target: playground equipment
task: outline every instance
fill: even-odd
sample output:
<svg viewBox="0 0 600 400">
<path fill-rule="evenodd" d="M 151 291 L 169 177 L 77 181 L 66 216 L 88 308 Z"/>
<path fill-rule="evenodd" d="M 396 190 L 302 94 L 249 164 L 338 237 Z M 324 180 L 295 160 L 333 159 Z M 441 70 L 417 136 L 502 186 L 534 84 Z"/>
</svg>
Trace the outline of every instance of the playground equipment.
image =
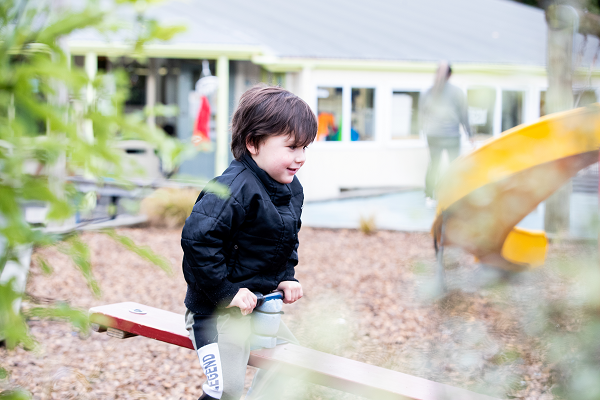
<svg viewBox="0 0 600 400">
<path fill-rule="evenodd" d="M 276 368 L 283 374 L 292 376 L 302 380 L 373 399 L 400 399 L 431 400 L 450 399 L 473 400 L 494 400 L 491 397 L 455 387 L 333 355 L 288 343 L 251 351 L 248 365 L 263 369 Z M 184 315 L 182 315 L 132 302 L 125 302 L 90 308 L 90 319 L 93 329 L 98 332 L 107 332 L 110 336 L 123 339 L 139 335 L 194 350 L 185 327 Z"/>
<path fill-rule="evenodd" d="M 532 124 L 519 126 L 505 132 L 502 136 L 489 141 L 474 151 L 454 161 L 439 183 L 437 215 L 431 229 L 440 261 L 444 246 L 452 245 L 460 247 L 477 257 L 482 263 L 510 271 L 519 271 L 544 264 L 547 241 L 544 231 L 529 231 L 514 226 L 580 170 L 598 161 L 600 142 L 600 104 L 593 104 L 589 106 L 546 116 Z"/>
<path fill-rule="evenodd" d="M 254 293 L 257 297 L 257 305 L 252 313 L 252 335 L 250 339 L 251 349 L 266 348 L 274 348 L 278 343 L 276 336 L 279 328 L 281 318 L 283 302 L 283 292 L 277 291 L 266 295 L 259 293 Z"/>
</svg>

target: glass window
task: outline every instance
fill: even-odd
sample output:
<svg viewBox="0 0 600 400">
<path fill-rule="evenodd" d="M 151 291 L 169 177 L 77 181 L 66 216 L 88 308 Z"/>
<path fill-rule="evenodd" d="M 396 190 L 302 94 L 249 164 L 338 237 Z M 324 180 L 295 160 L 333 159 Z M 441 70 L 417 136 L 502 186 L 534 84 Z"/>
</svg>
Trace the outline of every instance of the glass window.
<svg viewBox="0 0 600 400">
<path fill-rule="evenodd" d="M 545 116 L 547 112 L 546 111 L 546 91 L 541 91 L 540 94 L 540 117 Z"/>
<path fill-rule="evenodd" d="M 317 87 L 317 96 L 318 100 L 317 104 L 318 124 L 317 141 L 341 141 L 342 102 L 342 93 L 343 91 L 341 87 Z"/>
<path fill-rule="evenodd" d="M 581 107 L 597 102 L 597 96 L 595 90 L 589 90 L 579 91 L 575 90 L 573 94 L 574 98 L 573 107 Z M 540 117 L 547 115 L 546 102 L 546 95 L 547 91 L 540 91 Z"/>
<path fill-rule="evenodd" d="M 84 56 L 74 56 L 72 57 L 73 63 L 73 65 L 78 66 L 76 67 L 84 68 L 85 59 Z"/>
<path fill-rule="evenodd" d="M 472 88 L 467 90 L 467 95 L 469 120 L 472 130 L 475 135 L 493 135 L 493 120 L 496 97 L 496 92 L 495 88 L 481 87 L 479 88 Z"/>
<path fill-rule="evenodd" d="M 523 123 L 523 106 L 524 92 L 520 91 L 510 91 L 504 90 L 502 93 L 502 130 L 503 132 Z"/>
<path fill-rule="evenodd" d="M 574 107 L 583 107 L 597 102 L 597 98 L 595 90 L 585 90 L 583 91 L 574 91 Z"/>
<path fill-rule="evenodd" d="M 375 89 L 371 88 L 352 88 L 351 97 L 352 106 L 351 123 L 351 130 L 350 137 L 351 141 L 367 141 L 374 140 L 374 97 Z"/>
<path fill-rule="evenodd" d="M 129 76 L 130 86 L 129 98 L 125 102 L 126 106 L 138 106 L 132 108 L 135 109 L 142 107 L 146 105 L 146 82 L 148 71 L 147 65 L 141 63 L 136 60 L 134 60 L 124 65 L 125 70 Z"/>
<path fill-rule="evenodd" d="M 392 116 L 391 133 L 392 139 L 405 139 L 418 137 L 419 133 L 418 118 L 418 106 L 420 93 L 418 92 L 394 91 L 392 97 Z"/>
</svg>

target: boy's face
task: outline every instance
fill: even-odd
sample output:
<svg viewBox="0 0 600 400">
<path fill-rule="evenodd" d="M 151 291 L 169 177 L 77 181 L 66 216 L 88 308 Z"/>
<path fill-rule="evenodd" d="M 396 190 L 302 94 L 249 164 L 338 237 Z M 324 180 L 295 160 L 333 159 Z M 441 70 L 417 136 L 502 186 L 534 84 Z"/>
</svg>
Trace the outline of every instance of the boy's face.
<svg viewBox="0 0 600 400">
<path fill-rule="evenodd" d="M 251 145 L 247 145 L 247 148 L 257 165 L 266 172 L 272 178 L 278 182 L 284 184 L 291 183 L 295 175 L 305 162 L 305 147 L 296 147 L 294 144 L 294 137 L 286 135 L 278 135 L 269 137 L 256 148 Z"/>
</svg>

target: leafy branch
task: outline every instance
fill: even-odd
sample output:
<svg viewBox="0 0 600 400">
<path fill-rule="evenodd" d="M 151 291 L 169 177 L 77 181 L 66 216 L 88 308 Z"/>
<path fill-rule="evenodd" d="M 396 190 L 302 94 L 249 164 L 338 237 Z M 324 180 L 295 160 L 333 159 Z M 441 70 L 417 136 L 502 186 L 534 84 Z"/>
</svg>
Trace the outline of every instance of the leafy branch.
<svg viewBox="0 0 600 400">
<path fill-rule="evenodd" d="M 144 44 L 157 40 L 169 40 L 184 28 L 176 26 L 162 27 L 154 20 L 146 18 L 145 11 L 155 1 L 121 0 L 116 2 L 116 7 L 130 9 L 120 21 L 112 19 L 115 14 L 106 9 L 100 10 L 95 2 L 86 2 L 81 10 L 58 10 L 45 1 L 5 0 L 0 3 L 0 277 L 8 266 L 26 271 L 29 265 L 21 265 L 20 255 L 23 250 L 53 245 L 71 258 L 95 296 L 101 296 L 100 287 L 93 274 L 89 249 L 76 232 L 60 235 L 51 233 L 47 228 L 28 224 L 24 210 L 27 204 L 45 204 L 48 210 L 46 220 L 48 224 L 60 225 L 85 206 L 81 194 L 65 179 L 67 175 L 81 175 L 100 182 L 107 178 L 125 185 L 129 182 L 123 171 L 123 153 L 115 148 L 116 141 L 133 137 L 150 142 L 177 162 L 188 153 L 187 146 L 165 135 L 161 130 L 147 124 L 142 116 L 124 114 L 124 103 L 128 97 L 129 82 L 124 71 L 115 71 L 109 75 L 100 73 L 91 79 L 83 69 L 71 64 L 70 55 L 63 50 L 62 44 L 67 35 L 84 28 L 94 28 L 106 35 L 121 31 L 128 35 L 132 26 L 135 33 L 131 40 L 131 54 L 142 57 Z M 87 331 L 87 313 L 63 303 L 31 307 L 24 310 L 18 307 L 25 290 L 13 279 L 0 280 L 0 338 L 10 348 L 21 345 L 28 349 L 36 347 L 36 341 L 27 328 L 27 317 L 68 319 L 78 330 Z M 132 240 L 113 231 L 107 231 L 109 236 L 130 250 L 171 274 L 169 262 L 148 248 L 135 245 Z M 44 273 L 50 274 L 57 268 L 38 256 L 38 261 Z M 0 398 L 21 398 L 23 391 L 0 392 Z"/>
</svg>

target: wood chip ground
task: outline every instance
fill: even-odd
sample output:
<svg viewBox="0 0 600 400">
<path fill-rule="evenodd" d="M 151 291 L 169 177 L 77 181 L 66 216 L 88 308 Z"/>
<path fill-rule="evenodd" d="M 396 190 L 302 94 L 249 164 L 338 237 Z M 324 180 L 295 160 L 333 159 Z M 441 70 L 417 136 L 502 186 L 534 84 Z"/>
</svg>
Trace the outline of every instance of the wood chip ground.
<svg viewBox="0 0 600 400">
<path fill-rule="evenodd" d="M 300 262 L 296 273 L 306 294 L 297 304 L 285 306 L 284 320 L 302 343 L 313 348 L 437 381 L 501 396 L 507 394 L 522 399 L 551 399 L 550 365 L 545 360 L 545 348 L 526 326 L 526 315 L 536 304 L 565 296 L 564 284 L 550 266 L 515 276 L 501 276 L 503 285 L 487 286 L 487 282 L 494 273 L 477 267 L 471 256 L 451 250 L 446 255 L 448 294 L 442 299 L 434 298 L 435 255 L 429 234 L 380 231 L 369 236 L 354 230 L 330 230 L 303 228 L 300 234 Z M 30 320 L 29 327 L 41 345 L 34 351 L 0 349 L 1 365 L 10 370 L 10 377 L 0 382 L 0 390 L 19 385 L 33 393 L 34 399 L 198 399 L 204 379 L 195 352 L 143 338 L 116 339 L 95 332 L 83 337 L 64 321 Z M 186 287 L 181 272 L 180 229 L 137 228 L 119 230 L 140 245 L 148 246 L 169 260 L 174 271 L 171 276 L 151 265 L 101 233 L 85 233 L 82 238 L 90 246 L 94 273 L 102 289 L 102 298 L 95 298 L 88 289 L 83 278 L 66 256 L 51 248 L 35 250 L 48 259 L 55 269 L 54 275 L 46 276 L 34 262 L 26 291 L 39 299 L 64 302 L 85 309 L 98 305 L 126 301 L 133 301 L 179 313 L 185 313 L 183 302 Z M 350 399 L 355 397 L 321 387 L 307 386 L 281 398 L 316 399 Z M 549 261 L 587 250 L 581 245 L 564 244 L 551 246 Z M 248 385 L 255 370 L 248 368 L 247 380 Z"/>
</svg>

